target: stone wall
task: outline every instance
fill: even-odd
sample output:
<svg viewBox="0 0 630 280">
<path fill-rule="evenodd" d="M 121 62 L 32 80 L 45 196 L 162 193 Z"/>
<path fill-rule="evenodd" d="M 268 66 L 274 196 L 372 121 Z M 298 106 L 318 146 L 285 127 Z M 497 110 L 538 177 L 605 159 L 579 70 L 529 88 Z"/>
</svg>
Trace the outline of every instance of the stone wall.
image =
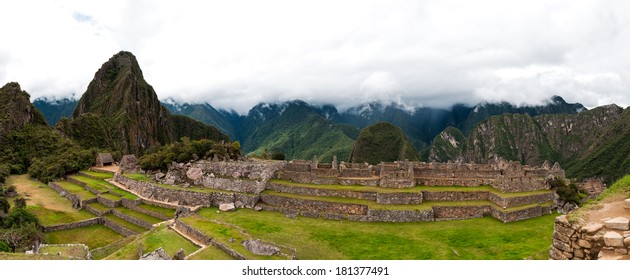
<svg viewBox="0 0 630 280">
<path fill-rule="evenodd" d="M 430 177 L 416 177 L 416 184 L 422 186 L 462 186 L 466 187 L 487 186 L 489 185 L 492 186 L 495 184 L 496 180 L 491 178 L 452 178 Z"/>
<path fill-rule="evenodd" d="M 343 169 L 343 167 L 340 171 L 340 177 L 349 178 L 368 178 L 372 177 L 372 173 L 371 169 L 361 168 L 349 168 Z"/>
<path fill-rule="evenodd" d="M 423 192 L 402 192 L 400 193 L 378 193 L 376 201 L 380 204 L 421 204 L 423 201 Z"/>
<path fill-rule="evenodd" d="M 365 215 L 367 214 L 367 206 L 363 205 L 341 203 L 331 202 L 300 199 L 267 194 L 261 194 L 260 198 L 263 203 L 283 208 L 289 208 L 302 211 L 321 212 L 340 214 Z"/>
<path fill-rule="evenodd" d="M 186 234 L 201 242 L 205 245 L 212 245 L 220 249 L 225 252 L 232 257 L 239 260 L 246 260 L 246 257 L 212 238 L 192 227 L 180 220 L 177 220 L 175 224 L 176 229 Z"/>
<path fill-rule="evenodd" d="M 359 199 L 377 201 L 377 192 L 361 191 L 340 190 L 332 189 L 326 189 L 303 187 L 293 186 L 289 186 L 281 184 L 273 183 L 269 182 L 267 185 L 267 189 L 279 192 L 285 193 L 289 193 L 305 195 L 314 196 L 327 196 Z"/>
<path fill-rule="evenodd" d="M 85 204 L 83 208 L 89 212 L 95 215 L 100 216 L 102 216 L 111 213 L 111 209 L 106 210 L 102 212 L 91 206 L 89 205 L 91 204 Z"/>
<path fill-rule="evenodd" d="M 379 181 L 379 186 L 385 188 L 398 188 L 396 189 L 405 188 L 410 188 L 415 187 L 416 183 L 415 179 L 411 178 L 381 178 Z"/>
<path fill-rule="evenodd" d="M 162 220 L 168 220 L 173 219 L 173 217 L 169 217 L 160 213 L 159 213 L 142 208 L 135 205 L 134 205 L 125 206 L 125 207 L 132 210 L 136 212 L 142 213 Z"/>
<path fill-rule="evenodd" d="M 407 222 L 430 221 L 435 221 L 433 209 L 425 210 L 385 210 L 369 209 L 367 216 L 367 221 L 378 222 Z"/>
<path fill-rule="evenodd" d="M 379 183 L 379 179 L 357 178 L 338 178 L 338 180 L 337 184 L 347 186 L 357 185 L 364 186 L 370 186 L 377 187 Z"/>
<path fill-rule="evenodd" d="M 65 230 L 73 229 L 83 227 L 99 224 L 101 223 L 99 217 L 95 217 L 90 219 L 71 223 L 60 224 L 56 225 L 48 226 L 41 226 L 43 232 L 49 232 Z"/>
<path fill-rule="evenodd" d="M 489 193 L 484 191 L 478 191 L 480 192 L 472 191 L 422 191 L 422 194 L 425 201 L 471 201 L 488 200 Z"/>
<path fill-rule="evenodd" d="M 261 181 L 247 180 L 237 179 L 219 178 L 206 176 L 202 180 L 202 184 L 204 187 L 221 190 L 239 192 L 254 194 L 258 194 L 265 189 L 265 183 Z"/>
<path fill-rule="evenodd" d="M 112 209 L 112 214 L 126 221 L 137 225 L 142 227 L 146 229 L 151 229 L 153 226 L 153 224 L 126 214 L 119 211 L 115 209 Z"/>
<path fill-rule="evenodd" d="M 489 214 L 491 206 L 434 206 L 433 208 L 435 220 L 453 220 L 464 219 L 479 218 Z"/>
<path fill-rule="evenodd" d="M 101 196 L 97 196 L 97 202 L 109 207 L 113 208 L 121 206 L 122 203 L 121 200 L 114 201 L 107 198 Z"/>
<path fill-rule="evenodd" d="M 48 185 L 54 190 L 60 194 L 65 193 L 64 197 L 72 203 L 73 207 L 77 208 L 81 208 L 82 204 L 79 196 L 69 192 L 55 182 L 50 182 Z"/>
<path fill-rule="evenodd" d="M 504 222 L 512 222 L 537 217 L 544 215 L 551 214 L 551 208 L 547 206 L 535 206 L 528 208 L 519 210 L 509 211 L 502 211 L 493 207 L 490 208 L 490 215 L 495 218 Z"/>
<path fill-rule="evenodd" d="M 101 220 L 103 224 L 104 225 L 122 235 L 126 237 L 128 236 L 135 235 L 136 233 L 112 221 L 105 217 L 102 217 Z"/>
<path fill-rule="evenodd" d="M 261 180 L 265 181 L 271 178 L 277 170 L 284 169 L 287 163 L 283 161 L 226 161 L 217 162 L 207 161 L 199 161 L 192 164 L 191 167 L 201 168 L 205 174 L 210 174 L 210 173 L 221 176 L 235 177 L 235 174 L 237 178 L 246 178 L 254 180 Z"/>
<path fill-rule="evenodd" d="M 523 205 L 538 203 L 544 203 L 553 201 L 554 197 L 554 192 L 549 192 L 549 193 L 521 196 L 507 197 L 503 197 L 493 193 L 489 193 L 488 199 L 494 203 L 502 207 L 508 208 L 516 206 Z"/>
<path fill-rule="evenodd" d="M 124 185 L 131 190 L 143 197 L 153 200 L 187 206 L 202 206 L 204 207 L 217 206 L 222 203 L 234 203 L 243 207 L 252 208 L 255 204 L 257 200 L 257 196 L 240 193 L 222 192 L 218 191 L 205 193 L 190 191 L 183 189 L 175 189 L 165 188 L 151 183 L 132 180 L 119 174 L 115 174 L 114 180 Z"/>
<path fill-rule="evenodd" d="M 608 259 L 617 259 L 622 257 L 626 258 L 630 251 L 630 226 L 627 218 L 623 216 L 611 219 L 604 219 L 602 224 L 598 223 L 570 222 L 565 215 L 556 218 L 554 225 L 554 232 L 552 238 L 552 245 L 549 252 L 550 259 L 559 260 Z"/>
</svg>

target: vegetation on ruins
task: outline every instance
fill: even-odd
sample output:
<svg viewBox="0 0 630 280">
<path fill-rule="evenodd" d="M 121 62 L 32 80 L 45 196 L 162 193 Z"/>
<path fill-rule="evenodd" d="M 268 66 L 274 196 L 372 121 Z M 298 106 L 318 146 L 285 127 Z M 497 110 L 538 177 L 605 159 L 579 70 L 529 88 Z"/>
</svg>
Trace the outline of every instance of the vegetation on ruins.
<svg viewBox="0 0 630 280">
<path fill-rule="evenodd" d="M 217 142 L 205 139 L 199 140 L 191 140 L 187 137 L 182 137 L 181 142 L 177 142 L 147 151 L 148 152 L 137 160 L 142 169 L 147 170 L 166 170 L 168 165 L 174 162 L 182 163 L 197 159 L 212 159 L 216 156 L 220 160 L 234 159 L 239 159 L 241 149 L 239 141 L 231 142 Z"/>
<path fill-rule="evenodd" d="M 43 235 L 38 227 L 39 222 L 36 216 L 23 207 L 15 207 L 10 210 L 6 216 L 0 214 L 0 251 L 6 251 L 6 246 L 10 247 L 10 251 L 14 253 L 18 250 L 28 248 L 33 242 L 37 242 L 43 240 Z M 5 246 L 5 250 L 1 248 Z"/>
<path fill-rule="evenodd" d="M 583 198 L 586 197 L 586 193 L 582 190 L 578 188 L 576 184 L 572 182 L 567 184 L 564 179 L 556 178 L 548 181 L 552 190 L 555 190 L 556 194 L 559 196 L 560 200 L 566 203 L 573 203 L 579 206 L 582 205 Z"/>
</svg>

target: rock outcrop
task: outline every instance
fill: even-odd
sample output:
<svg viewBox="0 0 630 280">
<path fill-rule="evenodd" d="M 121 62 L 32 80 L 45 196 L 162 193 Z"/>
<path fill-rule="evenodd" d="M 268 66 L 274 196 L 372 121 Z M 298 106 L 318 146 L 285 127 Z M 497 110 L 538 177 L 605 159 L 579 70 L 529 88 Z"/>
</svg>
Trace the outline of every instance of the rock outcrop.
<svg viewBox="0 0 630 280">
<path fill-rule="evenodd" d="M 47 124 L 42 114 L 31 104 L 29 94 L 21 89 L 20 85 L 15 82 L 10 82 L 2 87 L 0 90 L 0 140 L 4 139 L 11 132 L 19 130 L 25 126 L 31 124 L 47 126 Z"/>
</svg>

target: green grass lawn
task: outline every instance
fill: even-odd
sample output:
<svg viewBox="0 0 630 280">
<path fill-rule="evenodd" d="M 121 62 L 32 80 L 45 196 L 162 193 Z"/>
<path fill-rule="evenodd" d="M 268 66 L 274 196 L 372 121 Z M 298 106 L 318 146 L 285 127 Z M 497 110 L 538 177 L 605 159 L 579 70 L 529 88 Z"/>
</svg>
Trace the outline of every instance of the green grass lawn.
<svg viewBox="0 0 630 280">
<path fill-rule="evenodd" d="M 208 246 L 193 256 L 188 259 L 189 260 L 232 260 L 235 258 L 233 258 L 222 250 L 216 247 L 212 246 Z"/>
<path fill-rule="evenodd" d="M 14 253 L 10 253 L 0 252 L 0 260 L 67 260 L 71 259 L 67 256 L 51 255 L 36 254 Z"/>
<path fill-rule="evenodd" d="M 41 254 L 57 255 L 76 258 L 81 259 L 86 259 L 87 255 L 86 249 L 82 246 L 57 246 L 54 245 L 50 246 L 40 247 L 38 253 Z"/>
<path fill-rule="evenodd" d="M 287 259 L 280 256 L 259 256 L 255 255 L 242 246 L 240 243 L 251 238 L 238 229 L 230 225 L 220 224 L 210 221 L 201 216 L 192 215 L 187 217 L 181 218 L 182 221 L 206 234 L 222 244 L 231 248 L 249 259 L 271 260 L 276 259 L 276 260 Z M 233 242 L 229 241 L 233 238 Z"/>
<path fill-rule="evenodd" d="M 93 225 L 91 226 L 74 229 L 45 233 L 45 243 L 52 244 L 85 244 L 91 249 L 102 247 L 114 242 L 124 237 L 118 233 L 110 229 L 103 225 Z"/>
<path fill-rule="evenodd" d="M 122 213 L 136 218 L 147 222 L 151 224 L 155 224 L 161 222 L 162 222 L 162 220 L 149 215 L 134 211 L 127 208 L 121 207 L 120 207 L 113 208 Z"/>
<path fill-rule="evenodd" d="M 112 209 L 104 205 L 97 202 L 93 203 L 87 204 L 100 212 L 103 212 L 107 210 Z"/>
<path fill-rule="evenodd" d="M 73 209 L 71 203 L 66 198 L 62 197 L 55 191 L 46 185 L 29 177 L 28 175 L 12 175 L 7 178 L 6 184 L 15 186 L 19 196 L 27 199 L 27 209 L 36 215 L 42 225 L 47 226 L 58 224 L 74 222 L 96 217 L 94 215 L 84 210 Z"/>
<path fill-rule="evenodd" d="M 216 213 L 216 208 L 204 208 L 197 213 L 206 218 L 222 221 L 242 227 L 253 236 L 290 247 L 295 248 L 299 259 L 417 259 L 546 259 L 550 244 L 555 215 L 549 215 L 511 223 L 503 223 L 490 217 L 466 220 L 430 222 L 396 223 L 374 222 L 368 223 L 306 218 L 290 219 L 285 217 L 280 213 L 265 211 L 256 212 L 248 209 L 239 209 L 234 212 L 224 212 Z"/>
<path fill-rule="evenodd" d="M 173 209 L 165 208 L 153 205 L 147 204 L 142 203 L 142 204 L 137 205 L 137 207 L 147 210 L 155 212 L 166 216 L 167 217 L 174 217 L 175 211 L 177 210 Z"/>
<path fill-rule="evenodd" d="M 123 197 L 124 198 L 131 200 L 135 200 L 139 198 L 135 195 L 129 192 L 114 186 L 109 191 L 110 193 L 114 193 L 119 195 Z"/>
<path fill-rule="evenodd" d="M 128 229 L 136 233 L 140 233 L 148 230 L 135 224 L 129 222 L 112 214 L 109 214 L 104 216 L 103 217 L 108 219 L 115 223 Z"/>
<path fill-rule="evenodd" d="M 83 187 L 79 185 L 66 181 L 59 181 L 61 182 L 57 182 L 57 184 L 69 192 L 78 195 L 81 199 L 82 200 L 86 200 L 91 199 L 96 197 L 96 195 L 87 190 Z"/>
<path fill-rule="evenodd" d="M 113 174 L 104 172 L 99 172 L 87 170 L 83 171 L 80 172 L 82 172 L 93 177 L 101 179 L 109 179 L 113 178 Z"/>
<path fill-rule="evenodd" d="M 190 254 L 196 251 L 199 247 L 184 238 L 176 232 L 168 228 L 164 224 L 159 227 L 152 230 L 135 240 L 124 246 L 119 250 L 108 256 L 104 259 L 112 259 L 133 260 L 138 259 L 138 247 L 139 245 L 143 247 L 143 252 L 146 253 L 153 251 L 159 247 L 163 248 L 172 258 L 181 247 L 183 249 L 186 255 Z"/>
<path fill-rule="evenodd" d="M 114 187 L 114 186 L 102 180 L 94 179 L 89 177 L 78 175 L 71 175 L 73 176 L 69 176 L 69 177 L 81 182 L 98 191 L 99 192 L 105 192 Z"/>
<path fill-rule="evenodd" d="M 108 193 L 102 193 L 104 194 L 100 194 L 98 195 L 109 200 L 113 201 L 117 201 L 121 200 L 121 197 Z"/>
</svg>

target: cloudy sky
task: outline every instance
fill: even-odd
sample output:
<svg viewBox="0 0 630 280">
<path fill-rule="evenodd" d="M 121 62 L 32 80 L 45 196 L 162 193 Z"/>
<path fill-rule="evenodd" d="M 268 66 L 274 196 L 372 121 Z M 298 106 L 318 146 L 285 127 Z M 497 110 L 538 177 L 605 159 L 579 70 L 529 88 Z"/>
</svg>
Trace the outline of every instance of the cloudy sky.
<svg viewBox="0 0 630 280">
<path fill-rule="evenodd" d="M 34 98 L 80 96 L 102 63 L 121 49 L 136 54 L 147 81 L 152 84 L 161 99 L 172 97 L 180 101 L 207 102 L 217 107 L 245 112 L 257 103 L 300 99 L 314 103 L 332 103 L 342 108 L 368 101 L 392 101 L 415 106 L 447 106 L 457 102 L 470 103 L 505 100 L 518 104 L 537 104 L 553 95 L 560 95 L 570 102 L 580 102 L 589 107 L 613 103 L 623 106 L 630 104 L 630 1 L 365 1 L 277 1 L 273 0 L 259 1 L 136 1 L 44 1 L 0 1 L 0 84 L 16 80 Z"/>
</svg>

